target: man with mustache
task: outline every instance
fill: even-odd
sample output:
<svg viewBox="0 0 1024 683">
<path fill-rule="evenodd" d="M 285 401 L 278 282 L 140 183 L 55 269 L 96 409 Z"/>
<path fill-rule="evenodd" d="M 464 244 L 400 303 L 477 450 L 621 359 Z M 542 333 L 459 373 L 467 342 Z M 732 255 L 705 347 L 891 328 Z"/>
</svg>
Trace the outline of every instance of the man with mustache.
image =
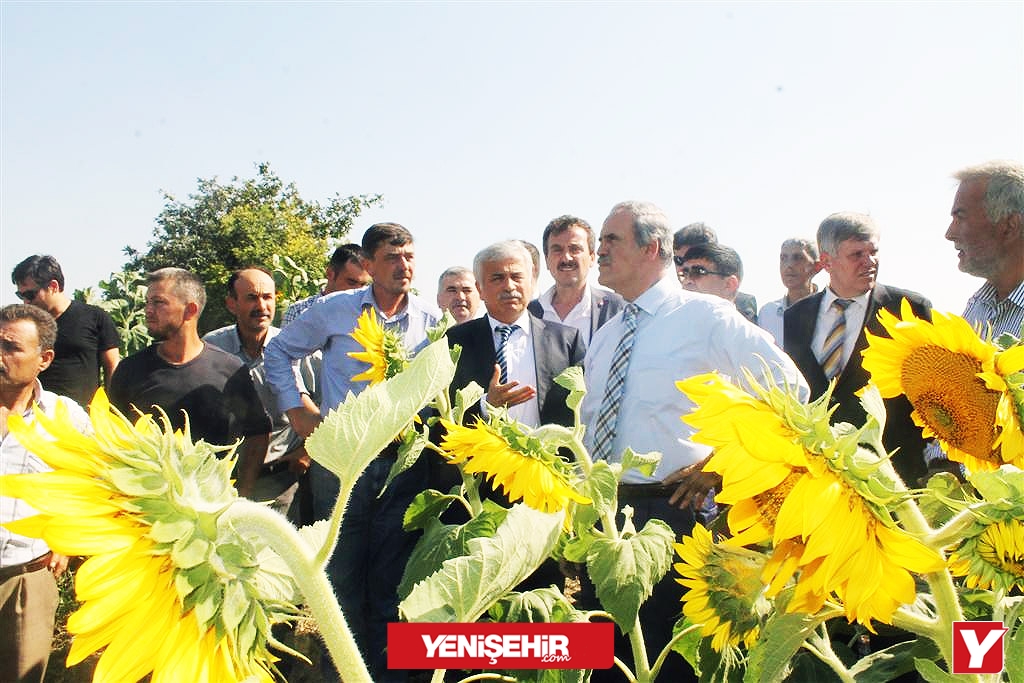
<svg viewBox="0 0 1024 683">
<path fill-rule="evenodd" d="M 829 215 L 818 227 L 817 238 L 822 268 L 830 275 L 827 289 L 795 302 L 784 313 L 784 348 L 808 382 L 812 400 L 820 397 L 835 378 L 831 402 L 838 407 L 832 418 L 833 422 L 847 422 L 860 427 L 867 415 L 855 393 L 868 383 L 869 375 L 862 365 L 861 353 L 867 345 L 865 330 L 877 335 L 888 336 L 876 317 L 881 308 L 900 316 L 900 301 L 906 297 L 917 317 L 931 320 L 931 303 L 920 294 L 877 283 L 879 230 L 873 218 L 863 214 L 848 212 Z M 904 396 L 885 400 L 887 415 L 883 443 L 888 451 L 899 450 L 892 462 L 900 476 L 913 488 L 926 473 L 921 430 L 911 420 L 912 407 Z"/>
<path fill-rule="evenodd" d="M 460 324 L 476 317 L 480 302 L 480 298 L 475 277 L 472 271 L 461 266 L 452 266 L 444 271 L 438 279 L 437 303 L 442 311 L 448 310 L 455 319 L 456 324 Z"/>
<path fill-rule="evenodd" d="M 545 227 L 542 238 L 542 246 L 548 270 L 555 282 L 552 287 L 529 304 L 529 310 L 535 317 L 572 326 L 579 330 L 584 343 L 588 343 L 593 333 L 618 312 L 623 305 L 622 298 L 613 291 L 588 283 L 589 272 L 594 263 L 596 241 L 594 231 L 585 220 L 571 215 L 564 215 L 554 219 Z"/>
<path fill-rule="evenodd" d="M 441 315 L 434 303 L 410 292 L 415 269 L 415 247 L 411 233 L 398 223 L 377 223 L 366 230 L 361 241 L 363 265 L 373 282 L 368 287 L 337 292 L 321 298 L 270 341 L 265 350 L 265 370 L 281 409 L 285 410 L 294 430 L 307 438 L 330 410 L 337 408 L 349 394 L 359 394 L 369 386 L 368 380 L 352 380 L 367 369 L 367 364 L 348 355 L 365 350 L 351 335 L 363 310 L 373 309 L 381 325 L 400 334 L 408 351 L 416 352 L 428 344 L 427 330 L 437 324 Z M 409 673 L 386 668 L 387 623 L 399 620 L 397 588 L 418 535 L 403 531 L 403 515 L 415 496 L 428 486 L 429 458 L 423 456 L 384 487 L 398 454 L 394 443 L 379 454 L 356 481 L 341 526 L 337 546 L 327 566 L 327 574 L 375 682 L 405 681 Z M 310 469 L 315 517 L 328 518 L 337 500 L 340 487 L 339 478 L 314 460 Z M 323 400 L 318 407 L 295 376 L 295 366 L 313 352 L 323 351 L 321 379 Z M 325 680 L 337 680 L 337 671 L 321 672 Z"/>
<path fill-rule="evenodd" d="M 264 461 L 239 461 L 238 489 L 255 501 L 274 501 L 271 507 L 288 516 L 298 487 L 298 478 L 304 476 L 311 462 L 304 448 L 304 439 L 292 429 L 285 413 L 277 409 L 276 400 L 267 382 L 263 359 L 264 346 L 281 330 L 272 325 L 276 305 L 276 285 L 270 273 L 261 267 L 250 267 L 232 272 L 227 281 L 226 306 L 237 322 L 210 332 L 203 337 L 204 341 L 235 356 L 248 368 L 263 407 L 271 417 L 273 429 L 270 436 L 270 444 Z M 307 357 L 299 365 L 308 392 L 315 392 L 319 358 Z M 289 517 L 298 522 L 297 505 Z"/>
<path fill-rule="evenodd" d="M 244 469 L 248 462 L 262 463 L 266 457 L 271 424 L 247 369 L 239 359 L 203 341 L 198 335 L 198 321 L 206 302 L 205 286 L 196 275 L 184 269 L 168 267 L 149 273 L 145 309 L 146 327 L 156 342 L 121 362 L 110 380 L 109 401 L 128 417 L 135 418 L 139 412 L 158 416 L 164 412 L 174 429 L 182 429 L 187 421 L 193 442 L 202 439 L 211 444 L 225 446 L 244 438 L 240 448 L 239 467 Z M 243 496 L 250 493 L 240 480 L 238 485 Z"/>
</svg>

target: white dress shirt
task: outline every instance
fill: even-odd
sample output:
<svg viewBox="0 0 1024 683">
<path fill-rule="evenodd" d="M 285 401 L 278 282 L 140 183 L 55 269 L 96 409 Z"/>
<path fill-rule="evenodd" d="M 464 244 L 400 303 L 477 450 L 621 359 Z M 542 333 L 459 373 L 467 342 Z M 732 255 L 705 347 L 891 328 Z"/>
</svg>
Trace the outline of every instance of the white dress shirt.
<svg viewBox="0 0 1024 683">
<path fill-rule="evenodd" d="M 526 386 L 537 387 L 536 364 L 533 351 L 532 330 L 529 313 L 525 312 L 514 324 L 519 327 L 512 332 L 506 345 L 505 354 L 508 382 L 517 381 L 520 387 Z M 510 417 L 530 427 L 540 426 L 539 403 L 536 394 L 531 399 L 508 409 Z M 496 320 L 488 314 L 487 319 L 491 328 L 495 351 L 499 348 L 501 337 L 496 328 L 507 324 Z"/>
<path fill-rule="evenodd" d="M 808 397 L 807 386 L 794 364 L 775 344 L 770 335 L 745 319 L 736 309 L 733 303 L 719 297 L 683 290 L 674 271 L 667 270 L 661 279 L 633 301 L 640 309 L 635 340 L 630 357 L 610 460 L 616 463 L 627 446 L 639 453 L 657 451 L 662 453 L 662 461 L 651 478 L 632 470 L 625 473 L 622 481 L 628 483 L 653 483 L 661 481 L 670 473 L 704 459 L 711 449 L 688 440 L 695 430 L 680 419 L 695 406 L 675 385 L 675 381 L 715 370 L 737 382 L 741 382 L 740 367 L 747 367 L 760 379 L 764 362 L 771 368 L 776 382 L 799 386 L 802 400 Z M 624 330 L 621 311 L 595 333 L 584 362 L 587 392 L 582 405 L 582 420 L 587 428 L 584 441 L 589 450 L 593 449 L 593 435 L 614 353 Z"/>
<path fill-rule="evenodd" d="M 592 293 L 589 283 L 585 288 L 581 299 L 567 314 L 565 318 L 561 318 L 553 306 L 553 299 L 555 291 L 554 285 L 541 295 L 538 300 L 544 312 L 543 319 L 574 327 L 578 330 L 585 343 L 590 344 L 592 317 Z"/>
<path fill-rule="evenodd" d="M 841 368 L 845 368 L 853 352 L 858 337 L 863 327 L 871 291 L 849 299 L 851 302 L 845 310 L 845 330 Z M 832 305 L 835 300 L 839 298 L 830 288 L 826 288 L 821 300 L 811 348 L 818 361 L 824 366 L 824 344 L 838 317 L 839 313 Z"/>
</svg>

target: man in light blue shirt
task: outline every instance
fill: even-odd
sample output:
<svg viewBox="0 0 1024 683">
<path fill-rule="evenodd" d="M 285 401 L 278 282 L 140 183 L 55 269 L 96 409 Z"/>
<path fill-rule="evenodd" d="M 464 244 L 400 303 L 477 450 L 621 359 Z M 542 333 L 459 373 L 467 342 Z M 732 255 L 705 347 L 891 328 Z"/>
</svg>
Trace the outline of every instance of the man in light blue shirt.
<svg viewBox="0 0 1024 683">
<path fill-rule="evenodd" d="M 715 474 L 701 471 L 711 449 L 688 440 L 694 430 L 679 418 L 692 410 L 693 404 L 676 387 L 674 381 L 714 370 L 742 383 L 741 368 L 746 367 L 759 376 L 764 363 L 772 369 L 775 383 L 799 386 L 803 397 L 807 395 L 806 385 L 792 361 L 774 344 L 771 336 L 745 319 L 731 302 L 719 297 L 683 290 L 673 268 L 673 234 L 666 216 L 657 206 L 640 202 L 623 202 L 613 207 L 601 230 L 598 252 L 599 282 L 621 295 L 628 305 L 595 333 L 585 359 L 585 376 L 588 390 L 581 409 L 586 431 L 585 442 L 590 451 L 606 452 L 610 461 L 619 461 L 627 446 L 640 453 L 658 450 L 663 459 L 651 478 L 633 469 L 626 472 L 619 490 L 619 503 L 632 506 L 637 530 L 653 517 L 667 522 L 678 536 L 692 530 L 695 510 L 699 510 L 720 478 Z M 671 638 L 672 626 L 679 614 L 681 591 L 669 573 L 658 585 L 640 612 L 650 662 Z M 627 326 L 626 312 L 636 311 L 636 325 L 617 414 L 608 444 L 595 443 L 606 392 Z M 667 681 L 697 680 L 682 657 L 671 656 L 661 671 Z M 616 642 L 616 656 L 632 661 L 627 642 Z M 600 672 L 595 672 L 595 681 L 603 679 Z"/>
<path fill-rule="evenodd" d="M 368 381 L 352 381 L 352 377 L 367 370 L 367 364 L 347 354 L 364 350 L 351 336 L 361 311 L 372 307 L 384 327 L 399 331 L 409 351 L 417 351 L 427 344 L 426 330 L 438 323 L 441 314 L 434 304 L 410 293 L 415 261 L 412 235 L 399 224 L 383 223 L 372 225 L 363 236 L 364 267 L 373 279 L 369 287 L 334 293 L 317 301 L 268 343 L 265 353 L 266 375 L 295 431 L 307 437 L 322 421 L 321 408 L 305 393 L 295 371 L 299 361 L 318 349 L 323 353 L 321 378 L 323 414 L 338 406 L 350 392 L 357 395 L 368 386 Z M 375 681 L 406 680 L 405 672 L 386 670 L 386 623 L 397 620 L 397 587 L 417 536 L 402 530 L 402 516 L 415 495 L 427 487 L 428 464 L 424 458 L 393 480 L 380 496 L 397 451 L 391 447 L 372 462 L 354 486 L 336 548 L 327 571 L 356 640 L 366 657 Z M 336 501 L 339 489 L 337 477 L 314 461 L 310 470 L 315 515 L 328 517 Z"/>
</svg>

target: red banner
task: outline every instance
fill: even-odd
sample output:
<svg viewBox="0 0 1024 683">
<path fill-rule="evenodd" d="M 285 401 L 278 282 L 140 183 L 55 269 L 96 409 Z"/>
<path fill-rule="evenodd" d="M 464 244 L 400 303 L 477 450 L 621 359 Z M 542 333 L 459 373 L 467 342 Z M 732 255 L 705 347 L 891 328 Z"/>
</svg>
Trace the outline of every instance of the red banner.
<svg viewBox="0 0 1024 683">
<path fill-rule="evenodd" d="M 388 667 L 394 669 L 606 669 L 613 665 L 613 648 L 614 626 L 611 622 L 593 623 L 388 623 Z"/>
</svg>

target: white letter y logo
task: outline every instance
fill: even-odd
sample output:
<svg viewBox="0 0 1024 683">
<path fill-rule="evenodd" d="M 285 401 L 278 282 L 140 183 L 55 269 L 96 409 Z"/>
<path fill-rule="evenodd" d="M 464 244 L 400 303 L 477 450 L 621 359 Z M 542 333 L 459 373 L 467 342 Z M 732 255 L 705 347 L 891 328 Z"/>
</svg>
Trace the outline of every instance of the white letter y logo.
<svg viewBox="0 0 1024 683">
<path fill-rule="evenodd" d="M 970 661 L 969 666 L 972 668 L 981 668 L 985 656 L 995 643 L 999 641 L 1006 628 L 998 629 L 989 630 L 983 641 L 979 643 L 978 638 L 977 631 L 972 629 L 963 629 L 960 631 L 964 642 L 970 654 Z"/>
</svg>

